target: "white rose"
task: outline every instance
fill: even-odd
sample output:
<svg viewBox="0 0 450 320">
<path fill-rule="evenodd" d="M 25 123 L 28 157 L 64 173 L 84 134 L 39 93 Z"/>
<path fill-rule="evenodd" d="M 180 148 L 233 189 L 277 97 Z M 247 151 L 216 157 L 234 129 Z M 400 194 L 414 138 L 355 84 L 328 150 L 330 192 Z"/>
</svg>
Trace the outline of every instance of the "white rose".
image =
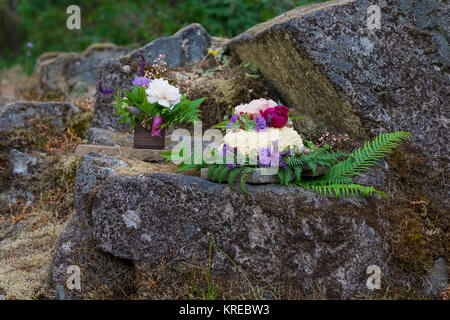
<svg viewBox="0 0 450 320">
<path fill-rule="evenodd" d="M 151 81 L 146 90 L 147 97 L 148 103 L 152 104 L 156 102 L 160 105 L 165 107 L 170 108 L 179 103 L 181 99 L 181 95 L 179 89 L 174 86 L 170 85 L 168 81 L 161 78 L 155 79 Z"/>
</svg>

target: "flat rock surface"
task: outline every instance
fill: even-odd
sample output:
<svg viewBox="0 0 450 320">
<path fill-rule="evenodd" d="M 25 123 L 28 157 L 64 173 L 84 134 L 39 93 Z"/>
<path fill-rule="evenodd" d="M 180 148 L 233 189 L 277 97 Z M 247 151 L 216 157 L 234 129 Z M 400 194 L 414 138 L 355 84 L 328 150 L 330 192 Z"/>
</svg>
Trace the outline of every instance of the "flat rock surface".
<svg viewBox="0 0 450 320">
<path fill-rule="evenodd" d="M 149 149 L 138 149 L 126 147 L 114 146 L 89 145 L 85 144 L 81 144 L 77 146 L 75 151 L 75 155 L 82 157 L 87 155 L 92 152 L 97 154 L 116 157 L 123 157 L 131 159 L 147 161 L 163 161 L 166 159 L 158 155 L 165 150 Z"/>
</svg>

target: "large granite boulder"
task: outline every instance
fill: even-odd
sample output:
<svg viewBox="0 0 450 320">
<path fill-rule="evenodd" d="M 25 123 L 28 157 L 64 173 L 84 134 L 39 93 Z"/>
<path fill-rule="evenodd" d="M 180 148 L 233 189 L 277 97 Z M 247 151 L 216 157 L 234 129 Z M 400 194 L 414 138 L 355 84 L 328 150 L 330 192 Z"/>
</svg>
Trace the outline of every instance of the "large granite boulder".
<svg viewBox="0 0 450 320">
<path fill-rule="evenodd" d="M 83 53 L 74 53 L 52 52 L 42 54 L 38 59 L 35 66 L 35 73 L 37 73 L 39 89 L 44 92 L 56 92 L 68 96 L 73 93 L 76 95 L 88 94 L 93 95 L 95 94 L 97 79 L 97 68 L 102 61 L 120 57 L 128 53 L 131 50 L 109 43 L 99 43 L 89 46 Z"/>
<path fill-rule="evenodd" d="M 449 52 L 447 38 L 449 31 L 448 15 L 449 7 L 448 3 L 436 0 L 430 1 L 415 0 L 411 1 L 394 0 L 390 1 L 342 0 L 299 7 L 280 16 L 252 28 L 232 40 L 227 49 L 243 61 L 255 64 L 261 72 L 277 89 L 285 103 L 308 117 L 301 125 L 305 131 L 317 131 L 347 132 L 353 137 L 373 136 L 381 131 L 405 130 L 411 132 L 415 139 L 414 146 L 419 151 L 413 154 L 427 158 L 428 172 L 424 177 L 423 184 L 437 176 L 440 176 L 433 184 L 441 189 L 431 194 L 429 188 L 423 191 L 431 198 L 437 198 L 448 206 L 448 197 L 436 195 L 448 188 L 448 181 L 449 141 L 448 129 L 449 109 Z M 372 4 L 380 6 L 380 28 L 371 28 L 374 9 L 367 11 Z"/>
<path fill-rule="evenodd" d="M 362 199 L 341 200 L 324 198 L 298 188 L 271 186 L 249 186 L 250 197 L 232 190 L 226 185 L 215 184 L 198 177 L 164 173 L 141 175 L 128 177 L 117 173 L 115 168 L 125 166 L 125 162 L 92 154 L 85 157 L 77 172 L 74 221 L 69 224 L 60 241 L 53 265 L 53 285 L 62 292 L 67 276 L 64 269 L 77 259 L 67 248 L 91 239 L 99 251 L 121 261 L 129 261 L 145 265 L 154 265 L 164 261 L 170 264 L 185 260 L 190 264 L 205 264 L 208 259 L 208 247 L 213 235 L 214 248 L 213 273 L 222 274 L 232 274 L 235 267 L 229 258 L 256 283 L 272 284 L 276 283 L 299 291 L 311 289 L 318 285 L 328 297 L 339 297 L 348 298 L 357 293 L 366 292 L 367 266 L 378 265 L 386 276 L 391 276 L 393 269 L 388 265 L 389 247 L 376 227 L 385 223 L 379 215 L 374 219 L 377 201 Z M 123 275 L 117 281 L 124 281 L 128 278 L 122 267 L 112 268 Z"/>
<path fill-rule="evenodd" d="M 171 37 L 161 37 L 121 58 L 105 61 L 98 67 L 98 78 L 103 80 L 103 87 L 109 89 L 131 89 L 132 81 L 137 75 L 141 61 L 140 53 L 142 53 L 145 59 L 148 64 L 152 63 L 161 53 L 165 55 L 165 62 L 169 68 L 176 68 L 187 64 L 201 61 L 206 54 L 211 41 L 210 37 L 205 29 L 200 24 L 192 24 L 180 30 Z M 127 125 L 120 124 L 118 121 L 118 116 L 114 115 L 114 108 L 111 104 L 116 95 L 108 95 L 97 93 L 94 118 L 93 123 L 94 127 L 122 130 L 127 129 Z"/>
</svg>

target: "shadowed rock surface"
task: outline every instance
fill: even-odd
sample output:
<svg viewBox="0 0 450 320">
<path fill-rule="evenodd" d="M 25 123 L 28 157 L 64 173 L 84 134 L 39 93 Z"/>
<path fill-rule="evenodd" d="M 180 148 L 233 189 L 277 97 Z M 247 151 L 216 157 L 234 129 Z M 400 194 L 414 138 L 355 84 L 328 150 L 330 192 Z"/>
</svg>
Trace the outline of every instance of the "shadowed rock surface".
<svg viewBox="0 0 450 320">
<path fill-rule="evenodd" d="M 307 119 L 304 123 L 306 130 L 328 130 L 348 133 L 353 137 L 373 136 L 379 132 L 399 130 L 411 131 L 415 139 L 414 146 L 420 151 L 414 153 L 429 157 L 426 165 L 430 167 L 427 180 L 441 174 L 440 190 L 432 193 L 425 191 L 433 198 L 437 198 L 448 206 L 448 197 L 441 192 L 448 188 L 449 143 L 448 127 L 449 109 L 449 50 L 446 36 L 449 32 L 448 14 L 449 4 L 442 1 L 380 1 L 381 17 L 381 28 L 369 30 L 366 23 L 369 16 L 367 10 L 374 2 L 363 0 L 352 1 L 344 0 L 299 7 L 280 16 L 252 28 L 232 40 L 228 47 L 229 52 L 239 57 L 242 61 L 254 63 L 266 78 L 275 86 L 285 103 L 306 115 Z"/>
<path fill-rule="evenodd" d="M 199 62 L 206 54 L 211 41 L 210 37 L 204 28 L 198 24 L 192 24 L 180 30 L 171 37 L 162 37 L 157 39 L 143 47 L 138 49 L 119 59 L 106 61 L 101 64 L 98 69 L 98 78 L 103 80 L 103 87 L 109 89 L 114 89 L 114 93 L 119 89 L 130 89 L 132 85 L 132 80 L 137 76 L 141 59 L 138 53 L 142 53 L 149 65 L 161 54 L 165 55 L 165 61 L 168 67 L 172 68 L 179 67 L 192 62 Z M 115 108 L 110 104 L 115 99 L 115 94 L 111 95 L 101 94 L 97 93 L 95 107 L 93 126 L 101 128 L 111 128 L 121 130 L 125 130 L 128 125 L 118 124 L 118 116 L 114 115 Z"/>
</svg>

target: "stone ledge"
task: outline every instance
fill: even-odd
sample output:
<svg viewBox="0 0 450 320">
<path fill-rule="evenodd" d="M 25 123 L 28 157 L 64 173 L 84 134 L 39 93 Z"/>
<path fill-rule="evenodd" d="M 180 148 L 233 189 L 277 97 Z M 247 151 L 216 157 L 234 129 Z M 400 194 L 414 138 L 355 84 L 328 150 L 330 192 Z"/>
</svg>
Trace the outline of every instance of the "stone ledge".
<svg viewBox="0 0 450 320">
<path fill-rule="evenodd" d="M 106 156 L 123 157 L 130 159 L 145 161 L 163 161 L 166 159 L 158 155 L 165 150 L 149 149 L 138 149 L 127 147 L 113 146 L 91 145 L 85 144 L 81 144 L 77 146 L 75 151 L 75 155 L 82 157 L 92 153 L 98 154 Z"/>
</svg>

